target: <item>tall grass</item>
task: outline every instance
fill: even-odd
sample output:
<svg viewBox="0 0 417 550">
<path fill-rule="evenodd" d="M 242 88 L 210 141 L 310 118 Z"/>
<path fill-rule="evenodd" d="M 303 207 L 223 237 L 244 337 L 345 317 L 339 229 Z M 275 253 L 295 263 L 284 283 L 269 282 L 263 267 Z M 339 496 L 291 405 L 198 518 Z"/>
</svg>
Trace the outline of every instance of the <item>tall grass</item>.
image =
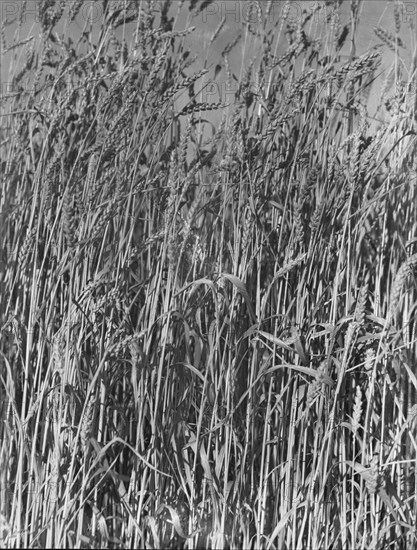
<svg viewBox="0 0 417 550">
<path fill-rule="evenodd" d="M 350 28 L 341 26 L 338 8 L 331 9 L 324 36 L 315 36 L 308 9 L 297 20 L 281 17 L 276 28 L 243 24 L 241 39 L 224 52 L 223 65 L 193 72 L 187 37 L 194 29 L 175 31 L 181 8 L 195 14 L 202 4 L 186 3 L 172 15 L 169 2 L 149 2 L 102 2 L 106 22 L 97 36 L 87 22 L 79 42 L 72 40 L 68 18 L 76 18 L 82 3 L 40 2 L 41 35 L 8 45 L 11 91 L 2 97 L 1 176 L 1 316 L 0 535 L 3 547 L 208 548 L 415 548 L 416 541 L 416 284 L 416 49 L 412 67 L 402 63 L 399 37 L 377 28 L 377 37 L 397 55 L 381 94 L 378 126 L 370 125 L 367 108 L 370 82 L 379 69 L 382 55 L 378 49 L 357 57 L 354 45 L 360 5 L 353 1 Z M 232 75 L 228 58 L 234 47 L 244 50 L 256 32 L 262 44 L 258 57 L 241 75 Z M 238 80 L 235 98 L 207 95 L 209 79 L 227 88 Z M 401 1 L 395 4 L 396 33 L 411 24 Z M 117 32 L 130 22 L 137 27 L 130 43 Z M 340 56 L 346 40 L 352 40 L 349 59 Z M 285 34 L 287 45 L 283 52 L 276 45 Z M 219 124 L 208 122 L 210 108 Z"/>
</svg>

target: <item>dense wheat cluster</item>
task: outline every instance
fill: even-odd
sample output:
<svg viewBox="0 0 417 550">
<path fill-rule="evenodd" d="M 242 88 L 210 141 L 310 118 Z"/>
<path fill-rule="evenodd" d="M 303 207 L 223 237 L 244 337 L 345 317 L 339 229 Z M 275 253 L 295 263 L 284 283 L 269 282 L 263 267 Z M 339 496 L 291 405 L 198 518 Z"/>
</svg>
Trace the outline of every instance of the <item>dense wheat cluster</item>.
<svg viewBox="0 0 417 550">
<path fill-rule="evenodd" d="M 13 20 L 15 41 L 7 43 L 2 27 L 2 48 L 10 63 L 8 90 L 1 93 L 0 282 L 0 541 L 2 547 L 137 548 L 354 549 L 415 548 L 417 544 L 416 343 L 417 186 L 416 141 L 417 129 L 416 48 L 410 66 L 403 61 L 400 31 L 415 36 L 414 21 L 401 1 L 391 2 L 396 34 L 375 28 L 380 46 L 358 56 L 354 46 L 360 2 L 352 1 L 349 23 L 342 23 L 338 2 L 301 9 L 298 18 L 291 17 L 291 2 L 282 3 L 282 14 L 273 26 L 267 16 L 273 2 L 262 2 L 262 19 L 242 25 L 242 33 L 222 52 L 222 64 L 193 70 L 194 59 L 186 42 L 195 29 L 175 25 L 181 11 L 193 16 L 210 7 L 211 2 L 101 1 L 103 23 L 98 34 L 80 17 L 83 1 L 38 1 L 40 33 L 22 35 L 20 18 Z M 255 35 L 263 46 L 248 58 L 243 74 L 231 73 L 229 57 Z M 382 87 L 372 88 L 385 47 L 395 54 Z M 378 120 L 368 117 L 368 94 L 378 94 Z M 82 25 L 81 38 L 72 37 L 71 23 Z M 321 32 L 311 23 L 321 16 Z"/>
</svg>

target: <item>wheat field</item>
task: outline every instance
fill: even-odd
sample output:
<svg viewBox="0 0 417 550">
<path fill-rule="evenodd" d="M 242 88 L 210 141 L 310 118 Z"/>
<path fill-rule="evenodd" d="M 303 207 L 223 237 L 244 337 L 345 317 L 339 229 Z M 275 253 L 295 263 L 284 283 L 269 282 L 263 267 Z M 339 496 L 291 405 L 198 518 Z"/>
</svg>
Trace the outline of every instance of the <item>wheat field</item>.
<svg viewBox="0 0 417 550">
<path fill-rule="evenodd" d="M 381 45 L 359 56 L 355 52 L 355 31 L 362 2 L 352 0 L 348 25 L 341 22 L 339 3 L 319 3 L 290 18 L 291 2 L 285 2 L 278 23 L 270 29 L 265 23 L 273 2 L 251 2 L 262 9 L 264 19 L 242 25 L 242 34 L 222 51 L 222 63 L 195 71 L 187 40 L 196 29 L 176 26 L 179 15 L 211 9 L 212 1 L 98 1 L 105 22 L 97 34 L 86 17 L 78 39 L 69 25 L 80 18 L 85 1 L 38 1 L 39 34 L 22 34 L 22 17 L 13 20 L 14 38 L 8 41 L 2 24 L 2 53 L 10 61 L 7 90 L 2 89 L 0 108 L 0 411 L 0 546 L 6 548 L 360 549 L 414 549 L 417 545 L 417 399 L 416 293 L 417 239 L 417 49 L 414 37 L 407 64 L 400 32 L 415 36 L 415 20 L 402 0 L 391 2 L 395 34 L 382 27 L 372 28 Z M 239 75 L 230 70 L 230 54 L 255 35 L 261 44 L 257 57 Z M 310 22 L 326 8 L 325 31 L 315 34 Z M 381 72 L 381 51 L 386 48 L 395 55 L 393 65 Z M 378 116 L 371 119 L 368 110 L 369 93 L 377 94 Z M 129 23 L 135 30 L 130 38 L 123 31 Z M 378 74 L 384 84 L 371 87 Z"/>
</svg>

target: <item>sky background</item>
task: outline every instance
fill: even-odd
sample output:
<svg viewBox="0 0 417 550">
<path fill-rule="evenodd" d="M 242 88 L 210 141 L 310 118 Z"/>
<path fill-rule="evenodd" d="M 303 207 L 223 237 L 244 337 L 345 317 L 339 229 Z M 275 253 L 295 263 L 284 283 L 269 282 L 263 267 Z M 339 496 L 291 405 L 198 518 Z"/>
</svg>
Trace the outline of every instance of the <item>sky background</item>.
<svg viewBox="0 0 417 550">
<path fill-rule="evenodd" d="M 222 50 L 245 28 L 246 20 L 250 18 L 255 29 L 260 28 L 261 22 L 266 16 L 267 0 L 261 0 L 257 3 L 249 0 L 229 0 L 213 2 L 207 9 L 197 14 L 189 10 L 189 0 L 183 3 L 173 0 L 171 4 L 170 15 L 175 17 L 175 30 L 181 30 L 194 25 L 197 30 L 184 40 L 184 44 L 197 59 L 189 70 L 190 74 L 207 65 L 211 70 L 205 78 L 206 83 L 212 82 L 215 66 L 221 59 Z M 38 13 L 39 1 L 28 0 L 25 9 L 23 0 L 0 0 L 0 24 L 6 24 L 5 31 L 6 44 L 10 45 L 14 39 L 23 40 L 32 36 L 38 39 L 40 29 Z M 380 26 L 394 33 L 394 1 L 386 2 L 379 0 L 364 0 L 360 6 L 360 14 L 356 48 L 356 55 L 360 55 L 382 43 L 373 30 L 375 26 Z M 259 39 L 244 33 L 244 37 L 229 55 L 230 70 L 238 76 L 256 56 L 259 50 Z M 411 64 L 412 53 L 415 49 L 417 21 L 417 0 L 410 2 L 404 2 L 404 11 L 414 23 L 414 32 L 405 21 L 401 21 L 400 37 L 404 44 L 401 50 L 401 59 L 408 68 Z M 103 25 L 103 15 L 101 9 L 102 2 L 86 0 L 83 5 L 76 20 L 69 29 L 70 34 L 76 41 L 86 21 L 92 21 L 94 31 L 98 33 Z M 384 45 L 382 72 L 380 79 L 374 84 L 369 97 L 369 104 L 371 115 L 375 115 L 380 101 L 380 91 L 387 72 L 394 62 L 394 54 Z M 216 86 L 211 85 L 206 90 L 206 95 L 199 100 L 220 101 L 227 102 L 231 95 L 225 84 L 225 75 L 216 80 Z M 326 26 L 325 16 L 332 8 L 327 7 L 313 18 L 307 30 L 314 36 L 318 30 L 324 38 Z M 8 70 L 13 53 L 4 53 L 4 45 L 1 45 L 1 85 L 2 95 L 8 88 Z M 314 6 L 318 2 L 308 1 L 289 2 L 288 18 L 295 20 L 300 16 L 302 9 Z M 282 19 L 285 2 L 274 0 L 267 24 L 270 28 L 275 21 Z M 341 4 L 342 24 L 347 21 L 350 11 L 350 1 L 346 0 Z M 211 44 L 211 38 L 223 19 L 224 24 L 215 41 Z M 125 39 L 129 40 L 134 28 L 134 23 L 126 29 Z M 17 22 L 7 24 L 20 15 L 23 23 L 19 31 Z M 350 44 L 348 40 L 342 53 L 348 58 L 350 51 Z M 284 32 L 278 42 L 286 41 Z M 68 0 L 64 3 L 69 6 L 72 0 Z M 156 2 L 156 9 L 162 3 Z M 216 112 L 209 115 L 216 118 Z M 24 52 L 24 47 L 17 51 Z"/>
</svg>

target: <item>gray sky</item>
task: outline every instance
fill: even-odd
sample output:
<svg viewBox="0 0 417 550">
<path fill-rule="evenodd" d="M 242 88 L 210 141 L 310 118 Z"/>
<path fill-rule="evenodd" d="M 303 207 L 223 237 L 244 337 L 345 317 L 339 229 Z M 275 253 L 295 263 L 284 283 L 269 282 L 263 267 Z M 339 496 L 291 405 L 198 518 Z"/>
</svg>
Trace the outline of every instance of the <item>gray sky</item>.
<svg viewBox="0 0 417 550">
<path fill-rule="evenodd" d="M 185 45 L 189 46 L 192 54 L 197 56 L 197 60 L 190 70 L 199 70 L 205 65 L 212 65 L 212 70 L 204 79 L 209 83 L 213 78 L 214 67 L 221 58 L 221 53 L 239 32 L 243 32 L 242 41 L 229 53 L 230 70 L 238 76 L 257 55 L 259 43 L 257 39 L 245 31 L 245 24 L 248 18 L 252 21 L 254 29 L 261 28 L 260 20 L 266 17 L 267 0 L 262 0 L 258 3 L 250 0 L 228 0 L 214 2 L 199 14 L 193 14 L 188 10 L 189 0 L 186 0 L 176 20 L 175 29 L 180 30 L 190 26 L 196 26 L 196 32 L 185 38 Z M 394 2 L 385 2 L 381 0 L 365 0 L 361 4 L 356 50 L 357 56 L 382 43 L 373 30 L 375 26 L 380 26 L 394 33 Z M 8 46 L 15 39 L 25 39 L 31 36 L 39 38 L 39 2 L 35 0 L 28 0 L 25 12 L 23 0 L 0 0 L 0 23 L 8 22 L 17 16 L 21 16 L 23 23 L 19 30 L 17 22 L 7 26 L 5 35 Z M 400 49 L 405 68 L 410 66 L 413 52 L 416 47 L 415 30 L 417 26 L 417 1 L 404 2 L 404 13 L 401 17 L 401 28 L 400 35 L 405 47 Z M 101 11 L 101 2 L 85 0 L 78 17 L 68 30 L 74 41 L 79 37 L 82 28 L 86 21 L 92 19 L 94 29 L 97 33 L 103 24 L 103 15 Z M 383 50 L 383 68 L 386 72 L 373 87 L 369 99 L 371 113 L 375 113 L 379 100 L 381 83 L 395 58 L 393 53 L 384 45 Z M 198 99 L 214 101 L 228 101 L 232 95 L 225 85 L 225 77 L 221 74 L 215 85 L 207 88 L 205 96 Z M 325 15 L 332 7 L 326 7 L 313 18 L 307 30 L 314 36 L 318 30 L 324 38 L 326 29 Z M 8 88 L 8 68 L 12 54 L 5 54 L 1 49 L 1 89 L 3 94 Z M 306 1 L 290 2 L 287 17 L 294 19 L 299 17 L 302 9 L 314 6 L 318 2 Z M 282 19 L 285 2 L 274 0 L 272 6 L 267 25 L 270 28 L 274 22 Z M 349 17 L 350 1 L 345 0 L 342 4 L 342 14 L 345 18 Z M 224 24 L 215 42 L 211 44 L 211 37 L 224 18 Z M 170 14 L 175 15 L 178 11 L 180 1 L 172 0 Z M 414 23 L 414 31 L 404 22 L 406 13 Z M 350 52 L 350 45 L 348 40 L 342 53 L 347 57 Z M 134 27 L 133 24 L 126 31 L 127 40 Z M 286 39 L 283 31 L 280 43 Z M 163 2 L 156 2 L 156 7 L 160 6 Z M 24 52 L 23 46 L 17 51 Z M 67 0 L 66 5 L 70 4 L 72 0 Z M 196 4 L 202 5 L 200 0 Z"/>
</svg>

